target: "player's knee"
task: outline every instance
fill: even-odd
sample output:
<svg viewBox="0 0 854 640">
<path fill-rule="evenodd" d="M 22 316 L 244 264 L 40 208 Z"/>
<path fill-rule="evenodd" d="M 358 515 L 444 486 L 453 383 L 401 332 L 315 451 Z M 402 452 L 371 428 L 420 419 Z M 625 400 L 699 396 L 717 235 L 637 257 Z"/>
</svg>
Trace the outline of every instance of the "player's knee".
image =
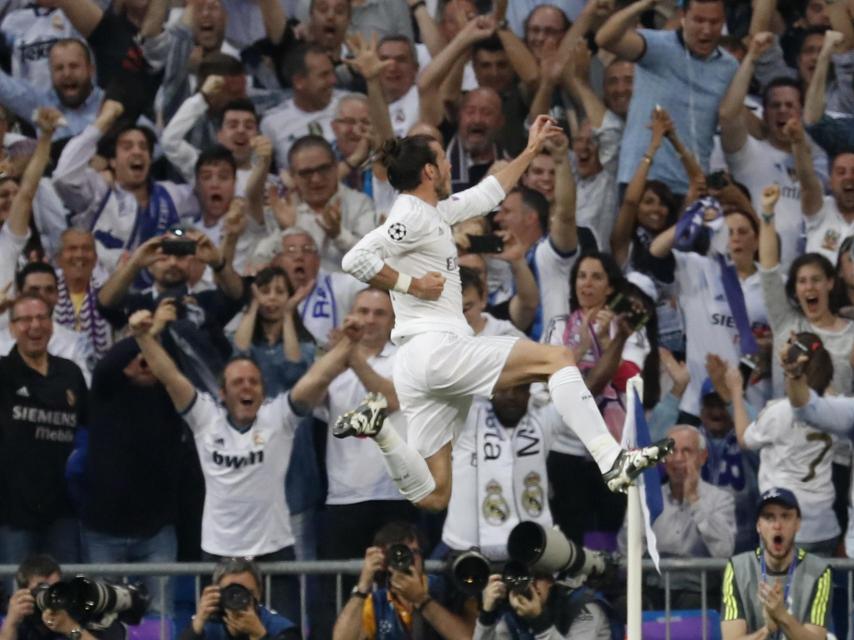
<svg viewBox="0 0 854 640">
<path fill-rule="evenodd" d="M 569 348 L 562 346 L 555 346 L 555 348 L 550 349 L 548 353 L 549 367 L 552 373 L 553 372 L 568 366 L 575 366 L 576 364 L 573 352 Z"/>
</svg>

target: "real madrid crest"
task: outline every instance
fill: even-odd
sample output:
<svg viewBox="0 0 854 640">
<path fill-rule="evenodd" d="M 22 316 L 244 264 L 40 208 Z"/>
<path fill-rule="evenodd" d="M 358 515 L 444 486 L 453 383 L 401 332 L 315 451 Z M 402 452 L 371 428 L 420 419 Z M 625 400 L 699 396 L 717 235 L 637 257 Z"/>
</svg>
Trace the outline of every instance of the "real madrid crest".
<svg viewBox="0 0 854 640">
<path fill-rule="evenodd" d="M 75 393 L 70 389 L 66 389 L 66 396 L 67 402 L 70 407 L 75 407 L 77 399 Z"/>
<path fill-rule="evenodd" d="M 482 505 L 482 513 L 487 523 L 494 525 L 500 525 L 507 521 L 510 511 L 509 506 L 502 494 L 502 488 L 500 484 L 493 480 L 486 485 L 486 490 L 487 494 Z"/>
<path fill-rule="evenodd" d="M 536 472 L 532 471 L 525 476 L 524 481 L 525 486 L 521 500 L 523 507 L 528 515 L 532 517 L 537 517 L 541 515 L 543 511 L 545 497 L 540 474 Z"/>
</svg>

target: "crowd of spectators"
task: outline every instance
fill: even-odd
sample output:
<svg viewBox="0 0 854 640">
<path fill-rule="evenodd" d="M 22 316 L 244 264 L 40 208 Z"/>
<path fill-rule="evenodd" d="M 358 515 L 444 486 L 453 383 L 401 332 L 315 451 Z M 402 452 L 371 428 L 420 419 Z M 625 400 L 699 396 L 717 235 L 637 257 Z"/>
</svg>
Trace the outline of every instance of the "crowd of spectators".
<svg viewBox="0 0 854 640">
<path fill-rule="evenodd" d="M 0 281 L 0 420 L 0 564 L 19 564 L 32 554 L 48 554 L 58 562 L 147 562 L 366 558 L 337 623 L 333 582 L 310 583 L 307 619 L 302 621 L 296 579 L 274 578 L 272 605 L 313 638 L 446 637 L 514 637 L 510 620 L 496 632 L 496 602 L 508 598 L 493 580 L 477 603 L 422 575 L 424 557 L 447 558 L 476 545 L 495 563 L 507 560 L 506 535 L 522 519 L 557 526 L 575 543 L 606 550 L 622 549 L 625 498 L 606 491 L 597 466 L 538 384 L 476 399 L 454 450 L 454 482 L 448 513 L 420 513 L 397 492 L 373 443 L 331 437 L 331 425 L 370 391 L 387 397 L 392 428 L 406 438 L 393 384 L 392 304 L 386 292 L 366 286 L 341 270 L 342 256 L 385 218 L 396 196 L 378 152 L 393 137 L 426 133 L 445 147 L 455 193 L 475 185 L 525 148 L 528 126 L 546 113 L 565 129 L 563 139 L 549 142 L 496 210 L 454 227 L 466 319 L 476 335 L 521 335 L 571 349 L 612 434 L 619 440 L 626 413 L 628 379 L 644 378 L 642 403 L 653 435 L 674 437 L 675 451 L 661 468 L 665 510 L 655 527 L 662 556 L 727 558 L 756 548 L 758 496 L 775 487 L 790 491 L 802 522 L 791 534 L 802 553 L 854 557 L 851 421 L 829 426 L 803 407 L 809 398 L 854 395 L 854 0 L 4 0 L 0 5 Z M 510 597 L 516 617 L 542 632 L 544 604 L 567 594 L 546 580 L 533 600 Z M 386 570 L 383 550 L 395 542 L 411 547 L 415 573 L 395 572 L 372 594 L 373 572 Z M 674 607 L 694 608 L 701 599 L 697 576 L 674 581 Z M 606 637 L 611 606 L 601 604 L 584 637 Z M 171 611 L 172 583 L 151 580 L 152 602 Z M 255 567 L 239 565 L 225 573 L 249 573 L 248 590 L 261 595 Z M 646 587 L 647 605 L 664 607 L 660 581 Z"/>
</svg>

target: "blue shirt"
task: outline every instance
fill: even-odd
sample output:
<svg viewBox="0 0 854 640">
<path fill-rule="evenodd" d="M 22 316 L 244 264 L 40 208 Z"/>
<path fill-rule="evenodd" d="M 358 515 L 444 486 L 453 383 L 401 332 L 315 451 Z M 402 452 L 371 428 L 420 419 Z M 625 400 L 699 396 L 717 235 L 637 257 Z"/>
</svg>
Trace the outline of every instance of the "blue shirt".
<svg viewBox="0 0 854 640">
<path fill-rule="evenodd" d="M 274 611 L 268 609 L 262 605 L 258 605 L 258 615 L 261 622 L 267 632 L 267 638 L 275 639 L 279 637 L 286 631 L 297 628 L 295 624 L 287 618 Z M 206 640 L 227 640 L 232 637 L 227 632 L 224 622 L 218 620 L 206 622 L 203 628 L 203 635 Z"/>
<path fill-rule="evenodd" d="M 95 121 L 105 94 L 100 87 L 94 86 L 91 93 L 81 105 L 72 109 L 63 104 L 53 87 L 36 87 L 24 81 L 10 76 L 0 71 L 0 102 L 22 119 L 35 126 L 32 119 L 34 111 L 40 107 L 53 107 L 60 111 L 67 122 L 67 126 L 59 127 L 54 135 L 55 140 L 65 139 L 81 133 L 87 126 Z"/>
<path fill-rule="evenodd" d="M 645 42 L 644 52 L 636 63 L 634 87 L 620 153 L 618 179 L 619 183 L 628 183 L 639 165 L 651 139 L 651 131 L 647 126 L 656 105 L 660 105 L 670 114 L 679 137 L 698 160 L 707 173 L 718 121 L 719 105 L 738 67 L 738 63 L 734 57 L 719 48 L 706 58 L 699 58 L 687 51 L 680 31 L 638 30 Z M 647 179 L 664 181 L 675 193 L 684 194 L 688 191 L 688 179 L 681 162 L 670 144 L 665 141 L 657 152 Z"/>
</svg>

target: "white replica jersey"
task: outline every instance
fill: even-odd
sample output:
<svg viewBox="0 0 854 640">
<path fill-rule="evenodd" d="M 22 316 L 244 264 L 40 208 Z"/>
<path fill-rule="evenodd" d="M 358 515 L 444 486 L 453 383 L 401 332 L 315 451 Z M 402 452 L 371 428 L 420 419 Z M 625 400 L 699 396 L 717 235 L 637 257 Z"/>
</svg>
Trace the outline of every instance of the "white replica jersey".
<svg viewBox="0 0 854 640">
<path fill-rule="evenodd" d="M 12 42 L 12 76 L 26 82 L 35 87 L 50 87 L 52 82 L 48 57 L 51 46 L 57 41 L 68 38 L 82 39 L 79 33 L 72 25 L 62 10 L 31 6 L 10 12 L 3 20 L 0 29 L 7 41 Z"/>
<path fill-rule="evenodd" d="M 288 167 L 288 152 L 293 144 L 298 138 L 311 134 L 320 135 L 332 144 L 335 140 L 335 135 L 332 129 L 332 122 L 339 101 L 345 92 L 334 90 L 330 102 L 322 110 L 311 112 L 304 111 L 297 106 L 292 99 L 280 106 L 268 112 L 262 121 L 260 127 L 262 134 L 273 142 L 277 166 L 281 169 Z"/>
<path fill-rule="evenodd" d="M 351 504 L 373 500 L 404 500 L 385 468 L 382 453 L 375 443 L 366 438 L 335 438 L 331 430 L 327 429 L 326 464 L 328 479 L 327 505 Z M 347 369 L 329 384 L 326 402 L 329 410 L 328 423 L 332 424 L 343 414 L 359 404 L 368 392 L 353 369 Z M 388 379 L 392 378 L 396 347 L 388 342 L 379 354 L 368 359 L 369 366 L 379 375 Z M 406 423 L 402 410 L 388 414 L 385 422 L 398 432 L 401 439 L 406 440 Z"/>
<path fill-rule="evenodd" d="M 837 438 L 830 434 L 813 428 L 807 423 L 795 419 L 788 399 L 770 401 L 745 433 L 745 442 L 750 449 L 759 449 L 760 461 L 758 477 L 759 491 L 763 492 L 773 487 L 786 487 L 796 494 L 802 513 L 801 526 L 795 541 L 803 543 L 823 541 L 836 536 L 841 532 L 833 508 L 835 493 L 832 478 L 832 447 Z"/>
<path fill-rule="evenodd" d="M 490 212 L 506 196 L 497 179 L 489 177 L 476 186 L 451 196 L 434 207 L 417 197 L 405 194 L 398 196 L 385 222 L 362 238 L 351 251 L 367 250 L 380 258 L 397 271 L 415 277 L 420 277 L 429 272 L 438 272 L 446 278 L 442 293 L 437 301 L 422 300 L 412 295 L 390 291 L 396 319 L 391 339 L 396 343 L 415 334 L 433 331 L 448 332 L 460 335 L 473 335 L 462 311 L 462 297 L 456 247 L 450 225 Z"/>
<path fill-rule="evenodd" d="M 291 456 L 294 434 L 299 418 L 291 406 L 289 394 L 282 394 L 263 403 L 253 424 L 244 431 L 240 431 L 229 423 L 226 409 L 206 393 L 198 393 L 183 417 L 193 432 L 205 482 L 206 491 L 202 524 L 202 549 L 209 553 L 222 556 L 252 557 L 276 551 L 294 544 L 285 494 L 285 477 Z"/>
</svg>

